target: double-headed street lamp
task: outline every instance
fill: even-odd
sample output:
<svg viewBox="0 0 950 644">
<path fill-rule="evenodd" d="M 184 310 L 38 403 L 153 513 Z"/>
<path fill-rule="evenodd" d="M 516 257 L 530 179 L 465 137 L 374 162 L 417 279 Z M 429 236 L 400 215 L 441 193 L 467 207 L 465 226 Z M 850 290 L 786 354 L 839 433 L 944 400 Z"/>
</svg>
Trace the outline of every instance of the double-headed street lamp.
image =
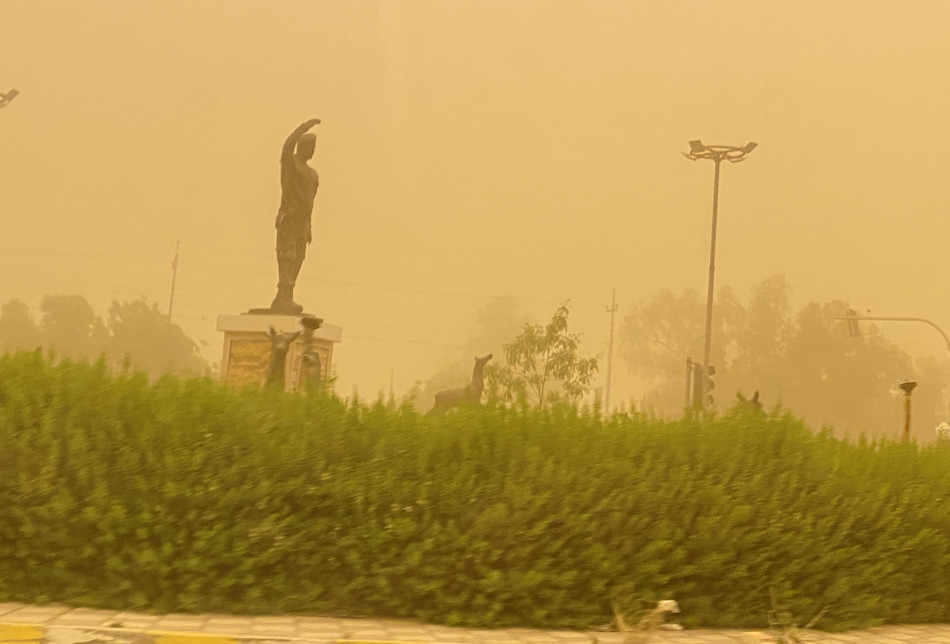
<svg viewBox="0 0 950 644">
<path fill-rule="evenodd" d="M 0 108 L 4 107 L 14 99 L 19 93 L 17 89 L 10 89 L 6 94 L 0 93 Z"/>
<path fill-rule="evenodd" d="M 705 406 L 707 399 L 705 388 L 710 372 L 710 358 L 714 281 L 716 238 L 717 228 L 720 164 L 724 160 L 734 163 L 741 162 L 757 147 L 757 143 L 751 142 L 742 147 L 715 145 L 705 145 L 699 140 L 689 141 L 690 152 L 683 155 L 692 160 L 713 160 L 715 167 L 711 233 L 710 256 L 708 279 L 707 302 L 703 362 L 702 367 L 704 377 L 699 379 L 704 390 L 698 393 L 698 398 Z"/>
</svg>

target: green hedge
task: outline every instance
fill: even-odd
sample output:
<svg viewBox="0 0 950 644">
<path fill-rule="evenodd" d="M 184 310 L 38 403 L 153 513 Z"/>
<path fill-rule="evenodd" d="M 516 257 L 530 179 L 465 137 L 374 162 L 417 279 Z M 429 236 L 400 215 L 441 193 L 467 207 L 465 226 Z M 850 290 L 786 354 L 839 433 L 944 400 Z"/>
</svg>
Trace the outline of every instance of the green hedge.
<svg viewBox="0 0 950 644">
<path fill-rule="evenodd" d="M 367 405 L 326 397 L 303 398 L 266 391 L 232 391 L 208 380 L 163 379 L 151 385 L 141 374 L 110 376 L 104 364 L 55 363 L 34 352 L 0 357 L 0 601 L 49 602 L 133 610 L 251 613 L 307 613 L 407 617 L 445 623 L 485 626 L 586 627 L 610 622 L 612 600 L 630 608 L 667 597 L 679 600 L 685 626 L 762 627 L 771 608 L 770 593 L 803 621 L 827 607 L 819 628 L 840 629 L 890 622 L 950 622 L 950 450 L 896 443 L 846 443 L 808 429 L 789 415 L 734 412 L 705 424 L 618 415 L 606 424 L 590 413 L 562 407 L 544 413 L 487 409 L 461 411 L 433 420 L 393 405 Z"/>
</svg>

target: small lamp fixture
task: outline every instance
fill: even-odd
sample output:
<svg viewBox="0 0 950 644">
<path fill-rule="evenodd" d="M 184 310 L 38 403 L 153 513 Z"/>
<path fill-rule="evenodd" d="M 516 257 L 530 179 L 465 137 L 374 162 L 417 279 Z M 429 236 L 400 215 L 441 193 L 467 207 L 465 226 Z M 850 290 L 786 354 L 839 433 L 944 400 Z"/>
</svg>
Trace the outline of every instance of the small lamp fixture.
<svg viewBox="0 0 950 644">
<path fill-rule="evenodd" d="M 20 93 L 15 89 L 10 89 L 6 94 L 0 93 L 0 107 L 4 107 L 16 97 Z"/>
</svg>

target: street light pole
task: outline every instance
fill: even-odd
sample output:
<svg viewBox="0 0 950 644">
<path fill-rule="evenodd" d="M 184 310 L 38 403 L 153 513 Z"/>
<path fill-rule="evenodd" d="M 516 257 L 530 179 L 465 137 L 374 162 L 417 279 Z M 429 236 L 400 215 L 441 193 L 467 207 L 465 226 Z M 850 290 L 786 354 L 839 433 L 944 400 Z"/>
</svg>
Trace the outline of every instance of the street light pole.
<svg viewBox="0 0 950 644">
<path fill-rule="evenodd" d="M 713 306 L 714 290 L 715 260 L 716 241 L 717 237 L 718 203 L 719 182 L 721 157 L 714 157 L 715 166 L 712 215 L 711 234 L 708 275 L 706 316 L 705 321 L 704 347 L 702 368 L 704 377 L 700 379 L 701 383 L 700 399 L 704 408 L 706 405 L 706 384 L 705 377 L 708 373 L 711 354 L 711 341 Z"/>
<path fill-rule="evenodd" d="M 713 145 L 705 145 L 700 140 L 689 141 L 690 153 L 682 153 L 690 160 L 708 159 L 714 161 L 714 182 L 710 247 L 710 256 L 708 276 L 703 361 L 703 376 L 700 380 L 702 389 L 698 397 L 704 407 L 707 403 L 706 393 L 706 383 L 709 375 L 714 288 L 716 239 L 717 235 L 718 205 L 720 167 L 722 160 L 727 160 L 732 163 L 742 162 L 758 145 L 752 141 L 741 147 Z"/>
</svg>

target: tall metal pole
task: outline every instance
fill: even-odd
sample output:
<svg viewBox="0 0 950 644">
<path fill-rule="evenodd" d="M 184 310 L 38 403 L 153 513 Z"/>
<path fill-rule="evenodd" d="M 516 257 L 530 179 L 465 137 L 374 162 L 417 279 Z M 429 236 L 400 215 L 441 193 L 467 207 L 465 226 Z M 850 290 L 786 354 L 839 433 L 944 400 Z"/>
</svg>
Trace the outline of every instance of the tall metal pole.
<svg viewBox="0 0 950 644">
<path fill-rule="evenodd" d="M 179 254 L 179 248 L 180 242 L 176 240 L 176 251 L 171 265 L 172 269 L 172 278 L 168 311 L 168 319 L 172 320 L 172 314 L 177 274 Z"/>
<path fill-rule="evenodd" d="M 703 376 L 700 380 L 699 399 L 705 407 L 706 395 L 706 377 L 709 372 L 710 359 L 714 290 L 715 258 L 717 231 L 719 182 L 721 157 L 716 156 L 714 160 L 715 166 L 712 217 L 710 251 L 708 278 L 707 298 L 703 362 Z"/>
<path fill-rule="evenodd" d="M 609 417 L 610 411 L 611 378 L 612 372 L 612 356 L 614 332 L 614 316 L 618 308 L 616 303 L 615 292 L 615 287 L 612 291 L 612 296 L 611 305 L 606 310 L 610 315 L 610 331 L 607 361 L 607 375 L 605 395 L 605 403 L 604 407 L 605 413 L 605 417 Z"/>
<path fill-rule="evenodd" d="M 692 160 L 712 160 L 715 166 L 712 218 L 706 311 L 705 331 L 702 373 L 699 379 L 699 389 L 693 391 L 702 408 L 707 405 L 707 384 L 710 373 L 710 363 L 714 285 L 716 240 L 717 236 L 718 202 L 720 167 L 722 161 L 727 160 L 732 163 L 742 162 L 758 145 L 751 141 L 742 147 L 717 145 L 705 145 L 699 140 L 689 141 L 690 152 L 683 155 Z"/>
</svg>

